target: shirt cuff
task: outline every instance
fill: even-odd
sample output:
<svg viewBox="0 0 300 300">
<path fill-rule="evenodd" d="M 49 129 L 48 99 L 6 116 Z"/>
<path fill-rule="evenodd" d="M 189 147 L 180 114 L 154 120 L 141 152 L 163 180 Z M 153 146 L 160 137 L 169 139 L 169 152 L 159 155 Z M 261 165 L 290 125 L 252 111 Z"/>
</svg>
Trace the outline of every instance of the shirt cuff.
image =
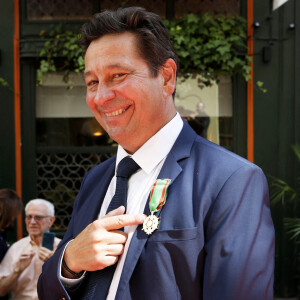
<svg viewBox="0 0 300 300">
<path fill-rule="evenodd" d="M 84 278 L 86 273 L 86 271 L 84 271 L 84 272 L 80 278 L 76 279 L 72 279 L 64 277 L 61 272 L 62 268 L 62 260 L 64 256 L 64 251 L 65 253 L 66 248 L 68 245 L 72 240 L 70 240 L 66 245 L 61 256 L 59 266 L 60 274 L 59 272 L 60 277 L 60 281 L 61 281 L 65 288 L 71 289 L 76 287 Z"/>
</svg>

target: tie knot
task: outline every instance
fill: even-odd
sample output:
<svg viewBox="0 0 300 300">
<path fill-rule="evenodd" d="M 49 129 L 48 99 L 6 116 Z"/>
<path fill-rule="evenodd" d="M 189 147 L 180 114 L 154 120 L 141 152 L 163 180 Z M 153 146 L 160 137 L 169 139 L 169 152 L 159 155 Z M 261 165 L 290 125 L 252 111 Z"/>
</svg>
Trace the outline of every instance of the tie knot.
<svg viewBox="0 0 300 300">
<path fill-rule="evenodd" d="M 119 164 L 118 166 L 117 173 L 117 177 L 119 177 L 128 178 L 140 168 L 138 164 L 131 158 L 128 156 L 124 158 L 123 158 Z"/>
</svg>

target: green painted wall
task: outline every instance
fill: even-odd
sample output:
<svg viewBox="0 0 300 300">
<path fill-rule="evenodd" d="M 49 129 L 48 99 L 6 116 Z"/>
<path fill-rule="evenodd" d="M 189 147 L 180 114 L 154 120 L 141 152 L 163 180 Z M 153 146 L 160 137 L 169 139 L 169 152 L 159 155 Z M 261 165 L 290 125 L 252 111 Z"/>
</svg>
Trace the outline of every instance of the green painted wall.
<svg viewBox="0 0 300 300">
<path fill-rule="evenodd" d="M 290 0 L 275 11 L 271 10 L 272 1 L 254 0 L 254 21 L 260 23 L 260 27 L 254 30 L 254 81 L 263 81 L 267 92 L 263 93 L 256 89 L 254 93 L 254 115 L 255 163 L 262 167 L 267 176 L 276 176 L 287 181 L 293 186 L 296 182 L 296 178 L 299 173 L 291 147 L 292 144 L 300 143 L 299 131 L 300 127 L 299 120 L 299 78 L 299 60 L 298 56 L 300 52 L 299 37 L 299 28 L 296 20 L 300 21 L 300 4 L 298 0 Z M 298 213 L 290 207 L 286 207 L 279 204 L 271 209 L 276 229 L 276 278 L 275 291 L 282 296 L 292 296 L 297 293 L 298 275 L 298 265 L 295 245 L 287 238 L 283 225 L 283 217 L 288 216 L 294 216 Z M 263 59 L 264 46 L 266 51 L 270 51 L 269 62 L 267 56 Z M 297 24 L 295 30 L 289 28 L 290 24 Z M 271 184 L 272 179 L 268 177 Z"/>
<path fill-rule="evenodd" d="M 0 154 L 0 188 L 8 188 L 15 189 L 15 154 L 14 147 L 15 149 L 14 136 L 14 96 L 13 89 L 14 85 L 13 76 L 14 59 L 13 50 L 14 20 L 14 1 L 1 1 L 0 18 L 0 49 L 1 53 L 0 66 L 0 77 L 6 80 L 9 85 L 9 89 L 0 85 Z M 12 242 L 16 240 L 16 231 L 13 229 L 7 231 L 7 237 L 8 241 Z"/>
<path fill-rule="evenodd" d="M 300 173 L 289 145 L 300 143 L 300 103 L 299 92 L 300 86 L 297 82 L 300 78 L 299 54 L 300 52 L 299 29 L 296 22 L 300 20 L 300 0 L 290 0 L 275 12 L 271 13 L 272 0 L 254 0 L 254 20 L 260 22 L 261 28 L 255 29 L 254 52 L 254 81 L 262 80 L 268 91 L 264 94 L 256 88 L 254 94 L 254 111 L 255 163 L 262 167 L 266 175 L 277 176 L 293 184 Z M 26 159 L 28 167 L 22 169 L 23 186 L 32 187 L 24 190 L 23 196 L 25 201 L 31 198 L 35 193 L 33 168 L 29 168 L 34 164 L 34 152 L 32 131 L 34 126 L 34 109 L 27 110 L 28 107 L 33 105 L 34 97 L 34 69 L 38 40 L 27 49 L 27 44 L 21 41 L 21 54 L 22 58 L 21 75 L 22 129 L 26 128 L 28 132 L 22 132 L 22 139 L 23 145 L 22 154 Z M 285 208 L 278 207 L 273 209 L 273 215 L 277 233 L 276 240 L 277 253 L 276 264 L 276 284 L 275 288 L 278 295 L 295 295 L 297 291 L 298 277 L 297 262 L 295 258 L 296 247 L 286 237 L 282 223 L 283 217 L 287 214 L 296 214 L 296 211 L 289 211 Z M 0 140 L 0 188 L 6 187 L 15 188 L 14 124 L 14 99 L 12 91 L 0 86 Z M 6 79 L 13 89 L 13 36 L 14 30 L 13 1 L 2 1 L 0 13 L 0 48 L 1 52 L 0 71 L 0 76 Z M 241 82 L 235 82 L 234 98 L 242 100 L 235 103 L 235 136 L 239 137 L 239 143 L 235 145 L 236 151 L 242 155 L 246 155 L 246 122 L 245 118 L 246 106 L 246 99 L 245 88 Z M 22 39 L 32 38 L 33 31 L 37 35 L 40 27 L 24 22 L 22 30 Z M 262 50 L 268 46 L 271 50 L 271 58 L 269 62 L 263 62 Z M 241 1 L 241 12 L 245 15 L 246 1 Z M 291 22 L 296 24 L 295 30 L 288 29 Z M 269 36 L 274 38 L 270 46 Z M 24 1 L 20 1 L 24 8 Z"/>
<path fill-rule="evenodd" d="M 0 131 L 1 142 L 0 143 L 0 188 L 15 188 L 15 167 L 14 144 L 14 96 L 13 91 L 6 88 L 0 85 L 0 118 L 1 122 Z M 13 1 L 2 1 L 0 13 L 0 49 L 1 53 L 0 66 L 0 76 L 7 81 L 13 90 L 13 42 L 14 26 L 13 9 L 14 11 Z"/>
</svg>

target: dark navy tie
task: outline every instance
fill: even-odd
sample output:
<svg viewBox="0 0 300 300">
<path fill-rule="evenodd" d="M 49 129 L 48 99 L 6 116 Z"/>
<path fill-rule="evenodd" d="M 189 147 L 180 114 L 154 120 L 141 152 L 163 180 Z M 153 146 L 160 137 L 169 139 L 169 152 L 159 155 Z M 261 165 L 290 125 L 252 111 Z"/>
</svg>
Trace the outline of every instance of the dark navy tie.
<svg viewBox="0 0 300 300">
<path fill-rule="evenodd" d="M 138 164 L 131 158 L 127 156 L 127 157 L 123 158 L 119 164 L 118 166 L 116 178 L 117 178 L 116 183 L 116 188 L 115 193 L 110 203 L 106 213 L 107 213 L 117 208 L 122 205 L 126 208 L 127 206 L 127 183 L 130 176 L 134 173 L 140 168 Z"/>
<path fill-rule="evenodd" d="M 76 299 L 91 300 L 95 299 L 104 300 L 106 299 L 111 282 L 116 268 L 116 264 L 105 268 L 105 269 L 93 272 L 87 272 L 86 277 L 87 277 L 82 283 L 81 291 L 75 295 Z M 140 168 L 136 162 L 130 157 L 126 157 L 122 159 L 118 166 L 116 178 L 116 187 L 115 194 L 112 199 L 107 210 L 107 213 L 114 209 L 115 209 L 122 205 L 126 208 L 127 204 L 127 185 L 129 177 L 134 173 Z"/>
</svg>

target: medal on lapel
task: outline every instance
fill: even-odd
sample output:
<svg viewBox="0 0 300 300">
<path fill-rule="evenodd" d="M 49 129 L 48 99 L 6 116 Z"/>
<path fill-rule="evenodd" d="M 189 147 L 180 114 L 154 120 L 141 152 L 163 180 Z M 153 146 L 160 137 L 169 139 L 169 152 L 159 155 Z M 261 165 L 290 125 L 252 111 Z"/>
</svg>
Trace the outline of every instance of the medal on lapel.
<svg viewBox="0 0 300 300">
<path fill-rule="evenodd" d="M 153 185 L 150 195 L 149 206 L 151 214 L 151 215 L 147 216 L 143 223 L 143 228 L 142 230 L 148 235 L 152 234 L 158 228 L 160 220 L 159 219 L 154 213 L 159 211 L 162 208 L 166 201 L 167 189 L 170 183 L 171 183 L 171 179 L 157 179 Z"/>
</svg>

